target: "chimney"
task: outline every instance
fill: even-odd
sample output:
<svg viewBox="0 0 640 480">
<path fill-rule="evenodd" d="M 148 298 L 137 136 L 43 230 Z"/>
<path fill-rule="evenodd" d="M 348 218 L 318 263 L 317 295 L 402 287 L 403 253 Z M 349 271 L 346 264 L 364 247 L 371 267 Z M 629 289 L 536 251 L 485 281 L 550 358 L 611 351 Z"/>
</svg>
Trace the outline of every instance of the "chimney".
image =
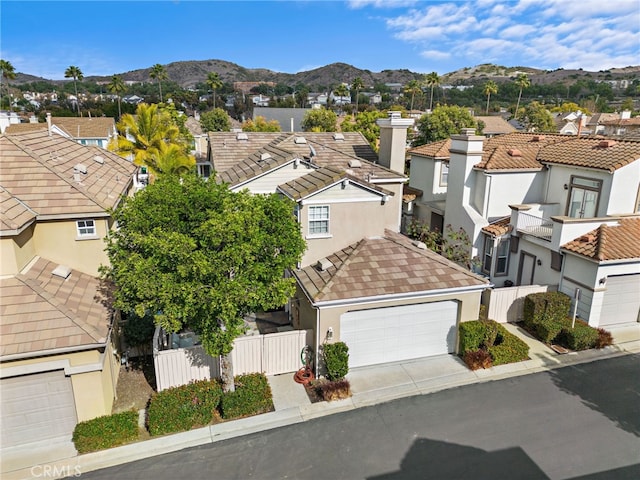
<svg viewBox="0 0 640 480">
<path fill-rule="evenodd" d="M 376 122 L 380 128 L 380 137 L 379 164 L 392 170 L 399 173 L 404 174 L 406 154 L 407 129 L 414 125 L 415 120 L 411 118 L 402 118 L 400 112 L 389 111 L 387 119 L 380 119 Z"/>
<path fill-rule="evenodd" d="M 52 133 L 51 129 L 52 127 L 51 118 L 51 113 L 47 112 L 46 117 L 48 132 L 48 133 L 50 137 Z"/>
</svg>

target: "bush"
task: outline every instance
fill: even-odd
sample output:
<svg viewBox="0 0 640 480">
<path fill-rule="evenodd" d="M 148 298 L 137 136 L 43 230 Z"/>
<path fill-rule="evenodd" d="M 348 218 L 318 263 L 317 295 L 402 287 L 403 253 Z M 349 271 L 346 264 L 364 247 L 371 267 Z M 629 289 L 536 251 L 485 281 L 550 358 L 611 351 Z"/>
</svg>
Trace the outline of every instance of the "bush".
<svg viewBox="0 0 640 480">
<path fill-rule="evenodd" d="M 329 344 L 323 344 L 323 356 L 326 368 L 326 375 L 329 380 L 339 380 L 344 378 L 348 372 L 348 361 L 349 357 L 348 350 L 348 346 L 343 342 L 337 342 Z"/>
<path fill-rule="evenodd" d="M 347 398 L 351 396 L 350 385 L 349 381 L 345 379 L 330 381 L 320 381 L 315 383 L 314 386 L 319 397 L 326 401 L 338 400 Z"/>
<path fill-rule="evenodd" d="M 583 350 L 595 347 L 599 337 L 598 331 L 587 324 L 578 320 L 575 324 L 574 328 L 571 328 L 570 324 L 562 329 L 559 340 L 559 343 L 567 348 L 574 350 Z"/>
<path fill-rule="evenodd" d="M 543 319 L 538 322 L 534 323 L 533 328 L 538 339 L 545 343 L 549 344 L 553 342 L 568 324 L 566 316 L 561 320 L 546 318 Z"/>
<path fill-rule="evenodd" d="M 225 392 L 222 397 L 221 407 L 223 419 L 231 419 L 265 413 L 273 410 L 272 393 L 266 377 L 264 374 L 257 373 L 253 374 L 242 375 L 235 377 L 235 391 L 231 392 Z"/>
<path fill-rule="evenodd" d="M 482 345 L 485 335 L 485 329 L 483 321 L 474 321 L 462 322 L 459 326 L 459 333 L 460 351 L 463 355 L 467 352 L 479 350 Z"/>
<path fill-rule="evenodd" d="M 491 368 L 492 364 L 492 360 L 490 354 L 486 350 L 478 349 L 479 350 L 469 351 L 465 352 L 463 356 L 463 360 L 468 367 L 472 370 Z"/>
<path fill-rule="evenodd" d="M 128 443 L 137 440 L 139 434 L 138 419 L 138 413 L 134 410 L 101 417 L 90 420 L 81 422 L 76 425 L 72 437 L 76 450 L 81 454 L 114 447 Z"/>
<path fill-rule="evenodd" d="M 598 336 L 594 347 L 600 349 L 613 344 L 613 338 L 612 334 L 608 331 L 602 328 L 597 328 Z"/>
<path fill-rule="evenodd" d="M 542 292 L 531 294 L 526 296 L 524 301 L 523 318 L 523 322 L 528 329 L 535 328 L 534 325 L 544 320 L 561 321 L 569 314 L 571 304 L 571 300 L 569 296 L 560 292 Z"/>
<path fill-rule="evenodd" d="M 193 428 L 207 425 L 214 419 L 222 396 L 222 388 L 218 380 L 202 380 L 185 385 L 165 390 L 155 394 L 151 399 L 148 411 L 148 427 L 151 435 L 160 435 L 189 430 Z"/>
<path fill-rule="evenodd" d="M 499 365 L 517 362 L 525 360 L 528 358 L 529 346 L 521 339 L 507 331 L 503 326 L 498 324 L 499 328 L 499 332 L 494 345 L 487 348 L 492 360 L 493 365 Z"/>
</svg>

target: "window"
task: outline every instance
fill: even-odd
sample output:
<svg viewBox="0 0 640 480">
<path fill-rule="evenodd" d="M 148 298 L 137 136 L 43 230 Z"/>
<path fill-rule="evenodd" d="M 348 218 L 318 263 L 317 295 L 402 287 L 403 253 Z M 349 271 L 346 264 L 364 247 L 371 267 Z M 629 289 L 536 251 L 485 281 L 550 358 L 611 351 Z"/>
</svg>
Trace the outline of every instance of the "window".
<svg viewBox="0 0 640 480">
<path fill-rule="evenodd" d="M 447 186 L 448 184 L 448 180 L 449 164 L 447 163 L 441 162 L 439 186 Z"/>
<path fill-rule="evenodd" d="M 208 164 L 199 164 L 197 165 L 198 175 L 206 179 L 208 179 L 211 175 L 211 165 L 207 163 Z"/>
<path fill-rule="evenodd" d="M 80 220 L 76 222 L 77 224 L 77 231 L 79 237 L 91 237 L 96 236 L 96 231 L 95 224 L 94 220 Z"/>
<path fill-rule="evenodd" d="M 509 239 L 505 239 L 500 241 L 498 245 L 497 252 L 497 256 L 495 270 L 495 276 L 503 275 L 507 275 L 508 271 L 509 255 L 510 245 Z"/>
<path fill-rule="evenodd" d="M 561 271 L 562 269 L 562 263 L 563 255 L 558 252 L 552 251 L 551 254 L 551 269 L 555 270 L 556 271 Z"/>
<path fill-rule="evenodd" d="M 497 248 L 495 248 L 495 269 L 493 274 L 496 276 L 503 276 L 508 274 L 508 270 L 510 247 L 510 240 L 507 238 L 498 242 Z M 484 241 L 484 246 L 482 262 L 482 271 L 490 275 L 492 271 L 492 265 L 494 254 L 494 241 L 493 237 L 486 235 Z"/>
<path fill-rule="evenodd" d="M 493 238 L 489 236 L 485 236 L 484 245 L 484 250 L 482 266 L 482 271 L 488 274 L 492 273 L 491 272 L 491 268 L 493 252 Z"/>
<path fill-rule="evenodd" d="M 310 206 L 309 209 L 309 234 L 314 235 L 329 234 L 329 206 Z"/>
<path fill-rule="evenodd" d="M 592 218 L 597 216 L 597 210 L 600 192 L 602 184 L 601 180 L 572 176 L 571 180 L 568 204 L 567 209 L 567 216 L 574 218 Z"/>
</svg>

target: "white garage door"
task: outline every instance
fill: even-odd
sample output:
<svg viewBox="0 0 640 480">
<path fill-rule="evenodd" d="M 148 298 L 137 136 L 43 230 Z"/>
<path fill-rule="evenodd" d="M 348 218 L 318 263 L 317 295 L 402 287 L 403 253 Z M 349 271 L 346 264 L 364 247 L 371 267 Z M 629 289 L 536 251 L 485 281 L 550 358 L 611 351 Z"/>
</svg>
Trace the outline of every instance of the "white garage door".
<svg viewBox="0 0 640 480">
<path fill-rule="evenodd" d="M 606 282 L 606 290 L 603 301 L 599 326 L 607 326 L 625 323 L 637 322 L 640 309 L 640 274 L 631 274 L 633 275 L 609 276 Z"/>
<path fill-rule="evenodd" d="M 76 413 L 72 387 L 70 378 L 65 376 L 63 371 L 54 371 L 4 379 L 0 380 L 1 436 L 1 444 L 3 448 L 22 445 L 47 439 L 66 436 L 71 437 L 76 424 Z"/>
<path fill-rule="evenodd" d="M 453 301 L 440 302 L 348 312 L 341 316 L 340 327 L 340 339 L 349 346 L 349 366 L 354 367 L 405 360 L 429 356 L 451 353 L 455 351 L 456 331 L 458 304 Z"/>
</svg>

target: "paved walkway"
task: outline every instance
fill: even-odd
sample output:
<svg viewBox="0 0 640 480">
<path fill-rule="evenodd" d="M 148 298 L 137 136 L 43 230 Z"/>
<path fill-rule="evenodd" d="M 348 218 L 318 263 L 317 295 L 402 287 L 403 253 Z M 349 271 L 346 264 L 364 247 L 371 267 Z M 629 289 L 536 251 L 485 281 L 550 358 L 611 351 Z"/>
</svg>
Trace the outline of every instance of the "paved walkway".
<svg viewBox="0 0 640 480">
<path fill-rule="evenodd" d="M 633 353 L 640 353 L 640 325 L 622 329 L 610 329 L 614 337 L 614 345 L 603 349 L 563 354 L 559 354 L 530 336 L 527 332 L 512 324 L 504 324 L 507 329 L 521 338 L 530 346 L 530 360 L 471 372 L 457 356 L 445 355 L 403 362 L 352 369 L 347 376 L 351 385 L 352 397 L 341 401 L 311 403 L 302 385 L 295 383 L 292 374 L 273 376 L 268 378 L 273 394 L 274 412 L 166 436 L 90 454 L 69 457 L 68 450 L 62 457 L 62 451 L 52 451 L 48 461 L 29 452 L 33 461 L 29 467 L 2 459 L 2 480 L 29 479 L 43 476 L 46 468 L 48 478 L 60 478 L 111 466 L 204 444 L 301 422 L 321 416 L 385 402 L 402 397 L 429 393 L 468 384 L 495 380 L 544 371 L 555 368 Z"/>
</svg>

